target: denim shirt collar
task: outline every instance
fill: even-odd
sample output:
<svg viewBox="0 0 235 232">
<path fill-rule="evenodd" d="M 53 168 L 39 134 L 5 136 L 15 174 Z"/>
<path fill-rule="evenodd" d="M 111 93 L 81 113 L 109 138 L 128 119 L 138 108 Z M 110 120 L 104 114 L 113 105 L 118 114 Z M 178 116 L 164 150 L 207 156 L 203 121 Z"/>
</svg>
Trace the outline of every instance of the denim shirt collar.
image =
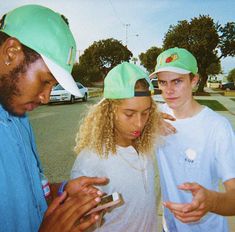
<svg viewBox="0 0 235 232">
<path fill-rule="evenodd" d="M 17 116 L 15 116 L 11 114 L 6 110 L 5 110 L 1 104 L 0 105 L 0 122 L 6 123 L 8 121 L 12 120 L 14 118 L 20 118 Z M 21 117 L 25 117 L 25 113 L 24 115 Z"/>
</svg>

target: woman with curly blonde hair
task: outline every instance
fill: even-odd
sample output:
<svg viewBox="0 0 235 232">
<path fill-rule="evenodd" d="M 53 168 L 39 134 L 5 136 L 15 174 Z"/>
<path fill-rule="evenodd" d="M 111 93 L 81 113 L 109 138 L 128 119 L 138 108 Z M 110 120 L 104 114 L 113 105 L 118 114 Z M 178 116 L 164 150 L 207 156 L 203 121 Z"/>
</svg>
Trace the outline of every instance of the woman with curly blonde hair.
<svg viewBox="0 0 235 232">
<path fill-rule="evenodd" d="M 105 222 L 99 229 L 94 228 L 90 231 L 126 231 L 130 232 L 143 231 L 141 232 L 157 231 L 156 195 L 154 183 L 155 170 L 152 156 L 155 142 L 158 135 L 158 126 L 160 123 L 160 117 L 155 104 L 151 96 L 153 89 L 148 75 L 137 66 L 126 62 L 124 62 L 111 70 L 105 79 L 104 86 L 104 99 L 92 108 L 89 112 L 81 126 L 76 138 L 76 145 L 75 150 L 78 155 L 73 167 L 71 174 L 71 178 L 75 178 L 79 176 L 104 176 L 108 177 L 110 181 L 108 185 L 100 187 L 105 193 L 119 192 L 122 196 L 123 201 L 121 205 L 112 210 L 112 212 L 106 212 L 104 218 Z"/>
</svg>

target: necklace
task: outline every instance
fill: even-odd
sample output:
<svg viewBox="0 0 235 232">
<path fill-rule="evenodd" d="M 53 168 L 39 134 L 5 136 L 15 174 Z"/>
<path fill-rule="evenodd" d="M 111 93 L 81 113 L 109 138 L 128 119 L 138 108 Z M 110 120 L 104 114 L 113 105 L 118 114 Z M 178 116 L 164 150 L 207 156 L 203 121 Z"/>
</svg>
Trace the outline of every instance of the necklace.
<svg viewBox="0 0 235 232">
<path fill-rule="evenodd" d="M 139 167 L 134 166 L 131 162 L 130 162 L 120 154 L 117 155 L 130 167 L 140 172 L 141 174 L 141 176 L 145 192 L 146 193 L 148 192 L 147 181 L 147 174 L 146 165 L 147 161 L 146 161 L 145 157 L 141 156 L 142 155 L 137 154 L 138 158 Z"/>
</svg>

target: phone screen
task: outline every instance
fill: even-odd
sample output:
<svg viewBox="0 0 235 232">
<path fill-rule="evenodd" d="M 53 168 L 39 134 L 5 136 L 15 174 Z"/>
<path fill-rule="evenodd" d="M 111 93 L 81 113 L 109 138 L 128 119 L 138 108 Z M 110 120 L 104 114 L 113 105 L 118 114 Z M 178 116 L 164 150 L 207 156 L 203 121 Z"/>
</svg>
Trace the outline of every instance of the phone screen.
<svg viewBox="0 0 235 232">
<path fill-rule="evenodd" d="M 107 195 L 109 196 L 106 196 L 102 198 L 100 203 L 98 204 L 100 205 L 104 205 L 105 204 L 113 201 L 113 196 L 111 195 Z"/>
</svg>

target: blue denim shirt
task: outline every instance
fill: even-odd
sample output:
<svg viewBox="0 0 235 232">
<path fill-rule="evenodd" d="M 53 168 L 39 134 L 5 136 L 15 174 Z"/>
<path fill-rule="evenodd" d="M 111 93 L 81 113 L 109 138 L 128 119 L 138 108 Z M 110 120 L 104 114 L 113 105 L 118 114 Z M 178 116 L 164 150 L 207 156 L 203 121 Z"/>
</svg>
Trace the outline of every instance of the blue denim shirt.
<svg viewBox="0 0 235 232">
<path fill-rule="evenodd" d="M 1 192 L 0 209 L 0 232 L 34 232 L 38 231 L 40 225 L 44 214 L 47 208 L 47 206 L 42 189 L 40 175 L 42 173 L 31 126 L 27 117 L 19 117 L 13 116 L 3 109 L 0 104 L 0 188 Z"/>
</svg>

